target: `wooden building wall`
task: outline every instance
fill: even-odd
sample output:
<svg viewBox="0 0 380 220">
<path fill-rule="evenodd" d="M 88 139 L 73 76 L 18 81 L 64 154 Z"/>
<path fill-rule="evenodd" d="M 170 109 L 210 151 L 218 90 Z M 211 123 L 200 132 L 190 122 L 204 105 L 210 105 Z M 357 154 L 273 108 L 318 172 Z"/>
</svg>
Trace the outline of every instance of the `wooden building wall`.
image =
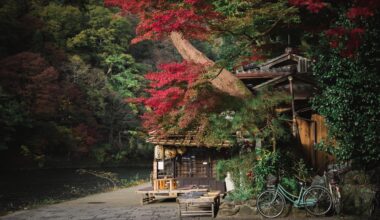
<svg viewBox="0 0 380 220">
<path fill-rule="evenodd" d="M 176 161 L 176 177 L 189 177 L 210 178 L 216 178 L 216 168 L 217 158 L 207 157 L 204 158 L 200 157 L 183 157 L 179 159 L 181 160 Z"/>
<path fill-rule="evenodd" d="M 319 172 L 323 172 L 326 168 L 327 164 L 335 160 L 333 156 L 321 151 L 315 150 L 314 145 L 318 143 L 327 138 L 328 131 L 323 117 L 317 114 L 313 114 L 310 121 L 302 118 L 297 118 L 297 123 L 299 136 L 301 144 L 301 150 L 303 154 L 306 161 L 311 164 L 314 169 Z"/>
</svg>

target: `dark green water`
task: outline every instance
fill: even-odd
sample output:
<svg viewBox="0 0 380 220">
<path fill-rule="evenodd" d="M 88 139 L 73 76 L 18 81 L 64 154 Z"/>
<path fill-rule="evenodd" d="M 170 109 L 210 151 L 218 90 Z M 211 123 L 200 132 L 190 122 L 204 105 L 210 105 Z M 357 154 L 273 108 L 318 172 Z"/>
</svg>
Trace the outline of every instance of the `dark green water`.
<svg viewBox="0 0 380 220">
<path fill-rule="evenodd" d="M 111 182 L 87 173 L 83 174 L 79 174 L 76 169 L 49 169 L 47 170 L 10 171 L 0 171 L 0 213 L 7 211 L 17 210 L 36 205 L 43 204 L 52 203 L 69 199 L 78 198 L 87 195 L 108 190 L 114 186 Z M 118 179 L 123 179 L 123 183 L 137 179 L 148 179 L 151 171 L 151 167 L 124 167 L 122 168 L 104 168 L 88 169 L 99 172 L 111 172 L 117 175 Z"/>
</svg>

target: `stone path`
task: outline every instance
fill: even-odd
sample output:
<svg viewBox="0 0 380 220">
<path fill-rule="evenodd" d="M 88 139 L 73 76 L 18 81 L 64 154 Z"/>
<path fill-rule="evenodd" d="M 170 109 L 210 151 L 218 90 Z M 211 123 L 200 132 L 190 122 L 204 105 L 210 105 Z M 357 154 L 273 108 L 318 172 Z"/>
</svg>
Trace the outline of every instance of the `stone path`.
<svg viewBox="0 0 380 220">
<path fill-rule="evenodd" d="M 148 186 L 148 184 L 143 184 L 138 186 L 89 196 L 82 198 L 53 205 L 46 206 L 35 209 L 16 212 L 6 216 L 0 217 L 1 220 L 72 220 L 88 220 L 92 219 L 99 220 L 103 219 L 112 220 L 165 220 L 178 219 L 178 212 L 176 203 L 173 201 L 167 201 L 141 206 L 140 203 L 140 196 L 135 192 L 140 188 Z M 312 220 L 329 220 L 338 219 L 353 220 L 356 218 L 339 218 L 335 217 L 323 218 L 315 218 L 311 217 L 305 219 Z M 226 218 L 217 217 L 216 219 L 220 220 L 231 219 L 235 220 L 240 219 L 247 219 L 254 220 L 251 216 L 246 218 L 241 217 L 235 218 Z M 212 218 L 184 218 L 187 220 L 201 219 L 203 220 L 210 219 Z M 289 220 L 294 218 L 278 218 L 275 220 Z M 260 216 L 256 219 L 262 219 Z"/>
</svg>

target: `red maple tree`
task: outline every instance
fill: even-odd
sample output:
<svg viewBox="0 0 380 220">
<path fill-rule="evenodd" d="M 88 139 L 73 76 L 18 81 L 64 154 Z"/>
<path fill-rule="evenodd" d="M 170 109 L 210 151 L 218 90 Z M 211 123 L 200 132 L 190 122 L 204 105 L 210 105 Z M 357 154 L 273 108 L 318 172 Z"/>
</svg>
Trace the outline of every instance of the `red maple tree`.
<svg viewBox="0 0 380 220">
<path fill-rule="evenodd" d="M 204 95 L 200 96 L 199 90 L 191 88 L 203 73 L 207 72 L 207 69 L 215 64 L 191 44 L 187 39 L 195 39 L 202 40 L 206 39 L 211 32 L 213 23 L 223 18 L 214 9 L 213 5 L 209 1 L 193 0 L 174 1 L 152 0 L 143 0 L 139 1 L 135 0 L 128 1 L 122 0 L 105 0 L 106 6 L 115 6 L 121 8 L 124 13 L 131 13 L 137 15 L 140 19 L 136 31 L 138 35 L 132 41 L 133 44 L 143 40 L 160 40 L 166 37 L 170 37 L 174 45 L 185 61 L 181 63 L 174 63 L 164 64 L 160 66 L 160 72 L 146 74 L 146 78 L 151 81 L 148 91 L 149 97 L 136 100 L 142 102 L 150 111 L 146 112 L 143 116 L 144 121 L 143 126 L 150 130 L 156 130 L 162 127 L 161 121 L 168 122 L 168 118 L 172 119 L 176 118 L 179 126 L 184 127 L 188 126 L 196 117 L 198 110 L 207 108 L 213 104 L 204 98 L 209 96 L 209 100 L 213 100 L 210 96 Z M 240 81 L 227 70 L 223 69 L 218 75 L 218 79 L 210 81 L 212 85 L 221 90 L 235 96 L 243 96 L 251 93 L 247 90 L 241 89 Z"/>
<path fill-rule="evenodd" d="M 123 11 L 138 15 L 140 21 L 136 29 L 137 37 L 132 40 L 132 43 L 136 43 L 145 40 L 160 40 L 172 32 L 179 32 L 189 39 L 206 39 L 209 32 L 209 25 L 211 21 L 219 18 L 220 16 L 217 12 L 213 11 L 213 7 L 205 1 L 195 0 L 187 0 L 175 2 L 174 1 L 152 0 L 133 0 L 129 1 L 121 0 L 104 0 L 106 6 L 115 6 L 120 7 Z"/>
<path fill-rule="evenodd" d="M 23 97 L 28 107 L 30 112 L 39 116 L 48 117 L 53 117 L 59 106 L 60 86 L 59 88 L 58 80 L 59 74 L 55 68 L 51 66 L 43 57 L 38 54 L 29 52 L 23 52 L 0 61 L 1 66 L 0 69 L 0 81 L 6 91 L 10 93 Z"/>
</svg>

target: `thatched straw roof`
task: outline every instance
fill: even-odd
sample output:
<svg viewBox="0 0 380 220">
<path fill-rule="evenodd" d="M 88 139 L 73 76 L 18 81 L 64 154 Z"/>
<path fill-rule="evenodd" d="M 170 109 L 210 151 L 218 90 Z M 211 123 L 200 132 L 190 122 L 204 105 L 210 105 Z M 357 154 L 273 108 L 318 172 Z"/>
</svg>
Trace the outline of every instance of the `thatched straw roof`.
<svg viewBox="0 0 380 220">
<path fill-rule="evenodd" d="M 149 132 L 149 137 L 146 141 L 149 143 L 160 145 L 173 146 L 179 146 L 200 147 L 232 147 L 233 143 L 229 141 L 225 140 L 215 143 L 209 143 L 201 142 L 196 139 L 197 133 L 197 131 L 189 131 L 182 133 L 173 134 L 169 134 L 164 136 L 159 135 L 156 131 L 151 131 L 153 132 Z"/>
</svg>

